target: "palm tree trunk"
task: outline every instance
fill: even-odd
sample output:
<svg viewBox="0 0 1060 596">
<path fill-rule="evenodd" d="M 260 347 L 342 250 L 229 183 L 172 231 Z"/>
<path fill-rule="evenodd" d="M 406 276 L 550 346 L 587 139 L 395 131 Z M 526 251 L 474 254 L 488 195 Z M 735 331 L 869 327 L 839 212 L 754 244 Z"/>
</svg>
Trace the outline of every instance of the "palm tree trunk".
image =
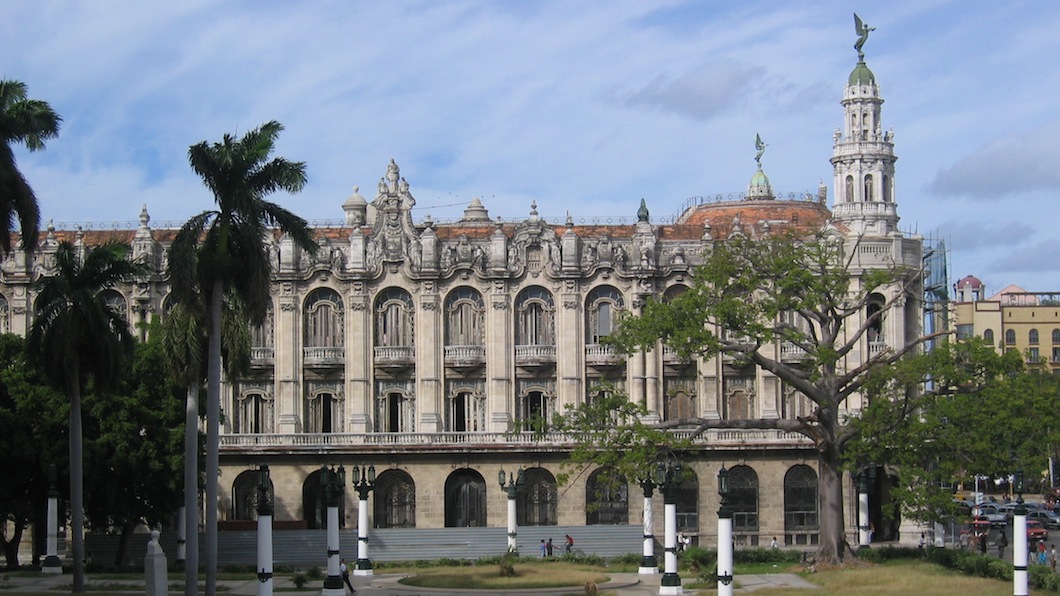
<svg viewBox="0 0 1060 596">
<path fill-rule="evenodd" d="M 72 591 L 77 594 L 86 592 L 84 562 L 85 555 L 84 548 L 83 467 L 83 442 L 81 402 L 79 372 L 79 363 L 75 360 L 70 366 L 68 382 L 68 390 L 70 401 L 69 426 L 70 437 L 69 442 L 71 518 L 73 569 L 73 578 Z"/>
<path fill-rule="evenodd" d="M 198 404 L 199 382 L 192 382 L 187 387 L 184 470 L 185 522 L 185 596 L 198 596 L 198 574 L 199 560 L 198 523 L 200 509 L 198 505 L 198 469 L 197 465 L 198 449 Z"/>
<path fill-rule="evenodd" d="M 218 488 L 217 483 L 219 468 L 219 437 L 221 362 L 221 321 L 223 282 L 218 279 L 214 284 L 210 297 L 207 374 L 207 431 L 205 473 L 205 497 L 206 519 L 205 538 L 206 592 L 207 596 L 216 596 L 217 554 Z"/>
</svg>

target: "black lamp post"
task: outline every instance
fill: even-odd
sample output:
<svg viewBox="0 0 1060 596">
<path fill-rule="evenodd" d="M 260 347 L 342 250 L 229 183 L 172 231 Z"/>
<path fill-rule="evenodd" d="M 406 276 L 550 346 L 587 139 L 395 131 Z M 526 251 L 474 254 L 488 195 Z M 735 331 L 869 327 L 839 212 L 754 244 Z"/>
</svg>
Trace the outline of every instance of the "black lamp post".
<svg viewBox="0 0 1060 596">
<path fill-rule="evenodd" d="M 373 575 L 373 567 L 368 555 L 368 547 L 369 539 L 368 535 L 369 525 L 367 500 L 369 495 L 375 487 L 376 477 L 376 470 L 374 465 L 360 467 L 354 465 L 353 472 L 353 485 L 359 496 L 358 519 L 358 547 L 357 558 L 355 563 L 354 574 L 360 576 L 368 576 Z"/>
<path fill-rule="evenodd" d="M 650 471 L 645 478 L 641 478 L 638 482 L 643 491 L 644 498 L 643 505 L 643 538 L 642 559 L 639 570 L 640 575 L 654 575 L 658 573 L 658 563 L 654 551 L 654 525 L 652 501 L 653 492 L 658 485 L 656 474 Z"/>
<path fill-rule="evenodd" d="M 506 493 L 508 499 L 507 508 L 508 517 L 507 534 L 507 547 L 509 553 L 516 553 L 518 549 L 517 536 L 517 504 L 516 500 L 518 492 L 521 490 L 525 482 L 525 473 L 524 469 L 520 467 L 517 474 L 513 473 L 509 477 L 502 468 L 498 473 L 498 482 L 502 491 Z"/>
<path fill-rule="evenodd" d="M 262 464 L 259 469 L 259 483 L 257 487 L 258 541 L 257 549 L 258 557 L 257 566 L 259 570 L 257 577 L 259 581 L 258 596 L 270 596 L 273 592 L 273 568 L 272 521 L 274 510 L 273 501 L 271 497 L 271 483 L 268 465 Z"/>
<path fill-rule="evenodd" d="M 718 473 L 718 491 L 720 498 L 720 507 L 718 513 L 718 565 L 717 586 L 718 596 L 731 596 L 733 592 L 733 564 L 734 560 L 733 551 L 733 512 L 729 505 L 729 472 L 723 465 Z"/>
<path fill-rule="evenodd" d="M 678 574 L 677 555 L 677 529 L 676 504 L 677 494 L 683 479 L 683 468 L 679 460 L 671 454 L 665 462 L 661 461 L 657 464 L 656 475 L 656 483 L 659 487 L 664 497 L 665 533 L 665 558 L 664 573 L 660 583 L 660 595 L 682 594 L 681 580 Z"/>
<path fill-rule="evenodd" d="M 1013 476 L 1014 489 L 1017 494 L 1017 504 L 1014 510 L 1013 527 L 1013 563 L 1014 567 L 1013 582 L 1013 592 L 1015 596 L 1026 596 L 1028 592 L 1028 548 L 1027 525 L 1027 509 L 1023 501 L 1024 483 L 1024 473 L 1022 469 L 1017 469 Z"/>
<path fill-rule="evenodd" d="M 327 573 L 322 594 L 332 594 L 337 590 L 341 594 L 346 594 L 340 571 L 339 516 L 339 509 L 345 483 L 345 469 L 341 466 L 337 469 L 333 467 L 321 469 L 321 482 L 323 486 L 327 508 Z"/>
</svg>

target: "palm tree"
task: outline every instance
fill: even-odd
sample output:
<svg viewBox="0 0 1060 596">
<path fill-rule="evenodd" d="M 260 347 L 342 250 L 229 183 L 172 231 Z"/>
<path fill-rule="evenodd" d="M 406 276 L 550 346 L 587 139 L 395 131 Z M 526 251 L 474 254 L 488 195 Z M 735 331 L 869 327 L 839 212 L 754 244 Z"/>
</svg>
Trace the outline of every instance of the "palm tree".
<svg viewBox="0 0 1060 596">
<path fill-rule="evenodd" d="M 229 289 L 238 295 L 249 320 L 256 325 L 263 321 L 270 298 L 271 265 L 265 240 L 272 227 L 277 227 L 303 249 L 315 253 L 316 247 L 306 221 L 264 197 L 276 191 L 299 192 L 306 182 L 305 164 L 280 158 L 269 159 L 282 125 L 272 120 L 239 138 L 226 134 L 220 143 L 200 143 L 189 147 L 189 162 L 214 196 L 218 208 L 194 216 L 183 225 L 172 243 L 169 264 L 170 283 L 177 303 L 193 303 L 201 287 L 208 317 L 207 386 L 207 428 L 205 474 L 206 535 L 205 540 L 206 589 L 208 596 L 215 595 L 217 558 L 217 484 L 219 445 L 220 391 L 222 358 L 221 323 L 224 298 Z"/>
<path fill-rule="evenodd" d="M 108 307 L 100 292 L 140 273 L 143 268 L 126 259 L 129 247 L 116 243 L 108 243 L 89 250 L 81 261 L 74 246 L 65 241 L 59 244 L 55 257 L 56 273 L 41 280 L 34 308 L 34 320 L 27 338 L 27 348 L 31 358 L 39 365 L 47 380 L 66 393 L 70 401 L 69 428 L 71 514 L 74 576 L 73 592 L 85 592 L 83 531 L 84 527 L 81 394 L 90 377 L 95 389 L 102 390 L 112 386 L 120 377 L 122 360 L 133 350 L 134 337 L 122 315 Z"/>
<path fill-rule="evenodd" d="M 172 379 L 187 386 L 185 429 L 184 476 L 184 505 L 186 513 L 185 535 L 186 539 L 185 578 L 185 595 L 192 596 L 198 595 L 198 498 L 199 480 L 198 465 L 199 443 L 199 406 L 198 397 L 206 366 L 205 313 L 199 300 L 192 304 L 178 304 L 166 312 L 163 324 L 163 344 L 168 355 L 167 368 Z M 230 378 L 246 372 L 249 367 L 250 337 L 247 319 L 239 304 L 238 298 L 229 291 L 222 320 L 222 350 L 227 373 Z"/>
<path fill-rule="evenodd" d="M 11 231 L 15 217 L 20 221 L 23 248 L 27 251 L 35 250 L 39 226 L 39 210 L 35 194 L 24 177 L 18 169 L 12 145 L 21 144 L 31 151 L 45 148 L 45 140 L 58 136 L 61 119 L 45 101 L 27 99 L 27 88 L 23 82 L 8 80 L 0 80 L 0 219 L 6 223 L 0 226 L 0 248 L 5 254 L 11 251 Z"/>
</svg>

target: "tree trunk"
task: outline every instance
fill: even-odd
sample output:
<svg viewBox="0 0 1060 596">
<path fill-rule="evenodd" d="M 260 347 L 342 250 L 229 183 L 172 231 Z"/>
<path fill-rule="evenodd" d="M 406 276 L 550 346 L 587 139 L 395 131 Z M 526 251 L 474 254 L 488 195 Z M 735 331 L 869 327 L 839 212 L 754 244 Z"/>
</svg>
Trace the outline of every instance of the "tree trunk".
<svg viewBox="0 0 1060 596">
<path fill-rule="evenodd" d="M 68 388 L 70 401 L 69 428 L 70 437 L 69 442 L 71 533 L 73 564 L 73 576 L 72 591 L 77 594 L 86 592 L 84 564 L 84 521 L 83 498 L 83 443 L 79 364 L 75 359 L 70 365 Z"/>
<path fill-rule="evenodd" d="M 114 565 L 119 568 L 129 567 L 131 563 L 129 546 L 133 537 L 133 531 L 136 525 L 132 522 L 127 522 L 122 525 L 118 548 L 115 554 Z"/>
<path fill-rule="evenodd" d="M 205 508 L 206 517 L 205 538 L 206 596 L 216 596 L 218 496 L 219 447 L 220 394 L 221 372 L 221 324 L 223 283 L 219 280 L 215 283 L 210 296 L 209 317 L 207 375 L 207 429 L 205 475 Z"/>
<path fill-rule="evenodd" d="M 833 444 L 829 444 L 819 451 L 819 495 L 819 545 L 816 557 L 818 562 L 833 565 L 840 563 L 849 547 L 846 539 L 841 462 L 838 451 Z"/>
<path fill-rule="evenodd" d="M 0 533 L 0 547 L 2 547 L 7 564 L 9 570 L 19 569 L 18 554 L 19 546 L 24 529 L 24 525 L 22 521 L 17 519 L 7 521 L 13 528 L 11 539 L 7 539 L 6 535 Z"/>
<path fill-rule="evenodd" d="M 188 385 L 187 391 L 185 428 L 184 475 L 185 531 L 185 596 L 198 596 L 199 531 L 198 524 L 200 509 L 198 505 L 198 403 L 199 385 L 197 381 Z"/>
</svg>

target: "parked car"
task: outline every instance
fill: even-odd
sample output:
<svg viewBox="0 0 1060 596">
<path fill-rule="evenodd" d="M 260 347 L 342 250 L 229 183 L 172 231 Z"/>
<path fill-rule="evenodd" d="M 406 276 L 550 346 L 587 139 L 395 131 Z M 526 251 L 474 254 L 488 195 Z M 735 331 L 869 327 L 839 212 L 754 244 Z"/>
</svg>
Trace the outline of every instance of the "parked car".
<svg viewBox="0 0 1060 596">
<path fill-rule="evenodd" d="M 1029 520 L 1027 522 L 1027 537 L 1029 542 L 1041 540 L 1044 541 L 1048 539 L 1048 533 L 1039 520 Z"/>
<path fill-rule="evenodd" d="M 1060 516 L 1048 509 L 1039 509 L 1041 510 L 1030 511 L 1027 516 L 1028 521 L 1035 520 L 1040 522 L 1042 526 L 1048 529 L 1060 529 Z"/>
<path fill-rule="evenodd" d="M 994 527 L 1004 527 L 1008 522 L 1005 512 L 1001 510 L 997 505 L 991 503 L 979 505 L 979 517 L 976 519 L 985 519 Z M 1043 520 L 1043 525 L 1049 526 Z"/>
</svg>

